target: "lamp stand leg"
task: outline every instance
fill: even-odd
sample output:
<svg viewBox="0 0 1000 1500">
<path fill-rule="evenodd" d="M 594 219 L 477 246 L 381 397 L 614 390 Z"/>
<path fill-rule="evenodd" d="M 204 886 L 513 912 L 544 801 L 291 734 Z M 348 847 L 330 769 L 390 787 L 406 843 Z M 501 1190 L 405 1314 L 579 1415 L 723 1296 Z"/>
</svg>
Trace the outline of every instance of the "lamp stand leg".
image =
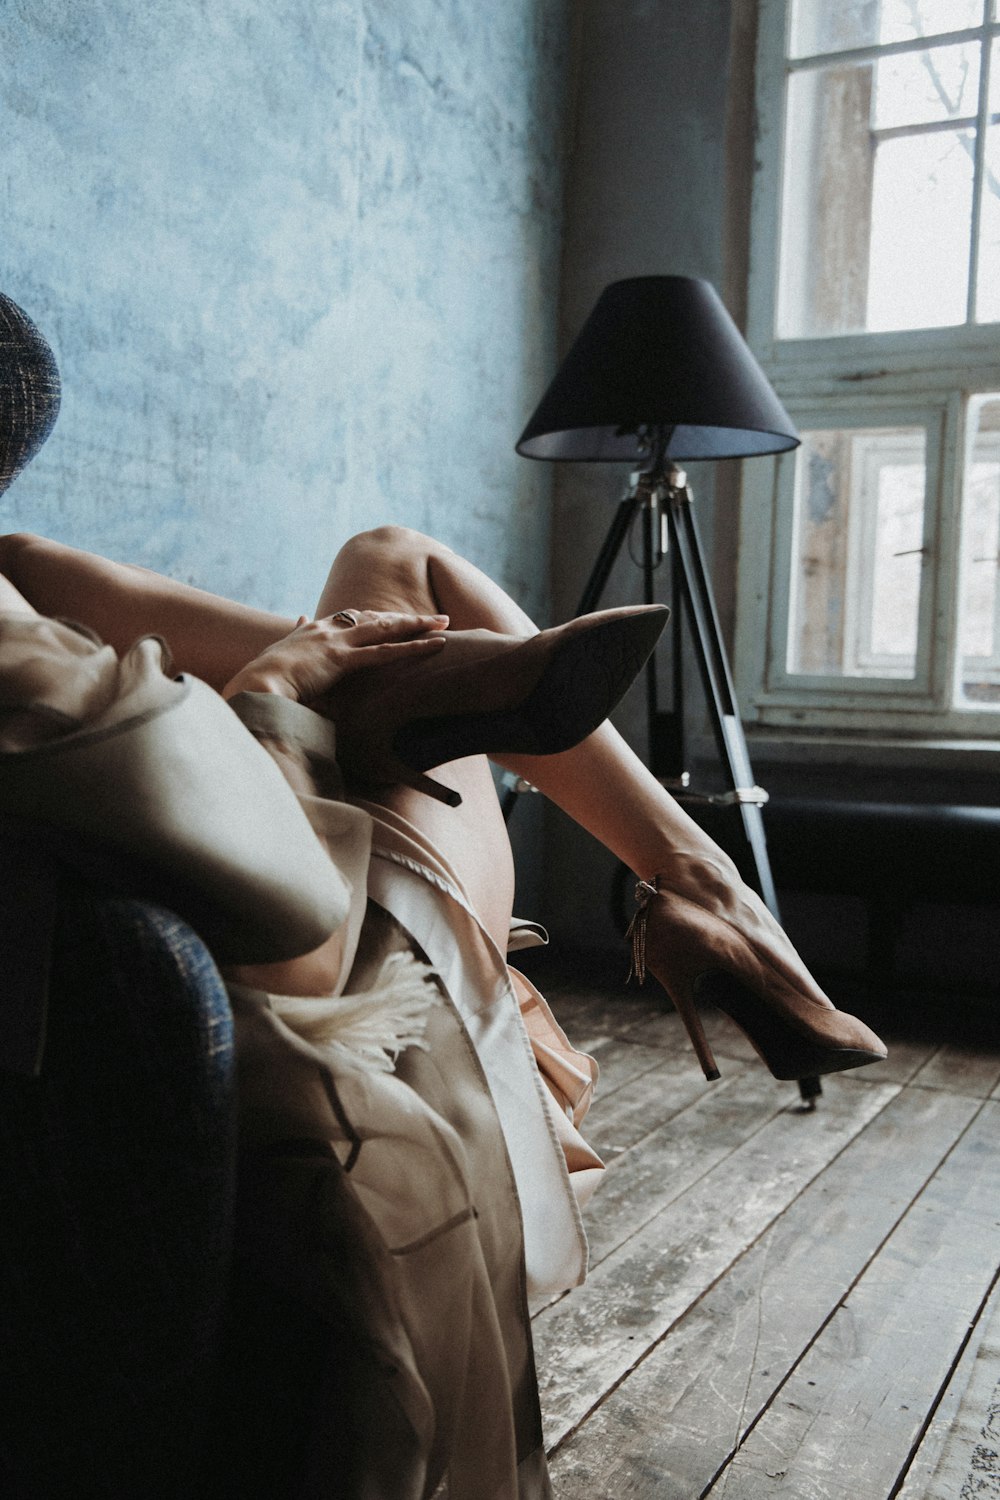
<svg viewBox="0 0 1000 1500">
<path fill-rule="evenodd" d="M 693 510 L 687 489 L 671 491 L 668 510 L 671 544 L 676 550 L 683 601 L 715 734 L 719 756 L 726 769 L 733 800 L 740 811 L 743 830 L 750 850 L 759 893 L 777 921 L 781 919 L 767 851 L 761 808 L 767 796 L 756 787 L 730 669 Z"/>
<path fill-rule="evenodd" d="M 598 607 L 614 564 L 628 535 L 635 513 L 642 503 L 642 496 L 636 491 L 630 491 L 620 501 L 577 606 L 576 616 L 594 612 Z"/>
<path fill-rule="evenodd" d="M 641 534 L 643 587 L 643 601 L 649 605 L 655 602 L 654 575 L 662 557 L 662 539 L 657 535 L 663 513 L 658 492 L 635 484 L 620 502 L 578 604 L 576 616 L 590 613 L 598 608 L 613 566 L 625 543 L 636 516 L 641 514 L 642 522 Z M 648 730 L 651 738 L 659 718 L 658 708 L 655 652 L 646 663 L 645 674 Z M 650 737 L 650 749 L 652 754 L 653 741 Z"/>
</svg>

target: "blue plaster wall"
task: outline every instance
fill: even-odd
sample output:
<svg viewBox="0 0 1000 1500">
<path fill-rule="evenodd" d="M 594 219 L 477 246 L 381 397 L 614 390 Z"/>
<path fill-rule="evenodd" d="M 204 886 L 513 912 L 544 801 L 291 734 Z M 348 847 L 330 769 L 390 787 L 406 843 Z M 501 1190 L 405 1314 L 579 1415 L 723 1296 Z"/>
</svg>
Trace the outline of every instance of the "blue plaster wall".
<svg viewBox="0 0 1000 1500">
<path fill-rule="evenodd" d="M 463 551 L 543 616 L 548 607 L 549 469 L 514 457 L 512 444 L 553 368 L 561 188 L 560 156 L 567 25 L 566 0 L 286 0 L 10 0 L 0 11 L 0 146 L 3 224 L 0 287 L 27 310 L 54 344 L 63 374 L 64 405 L 52 439 L 0 503 L 0 526 L 44 533 L 268 607 L 294 613 L 315 601 L 331 554 L 350 533 L 386 519 L 417 525 Z"/>
</svg>

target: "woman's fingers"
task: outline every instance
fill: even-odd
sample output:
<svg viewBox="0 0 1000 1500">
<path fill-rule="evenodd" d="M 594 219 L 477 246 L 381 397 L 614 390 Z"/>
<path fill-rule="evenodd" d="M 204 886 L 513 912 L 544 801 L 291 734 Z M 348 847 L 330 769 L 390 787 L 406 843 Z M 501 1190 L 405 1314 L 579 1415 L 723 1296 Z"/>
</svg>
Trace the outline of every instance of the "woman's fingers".
<svg viewBox="0 0 1000 1500">
<path fill-rule="evenodd" d="M 350 610 L 312 621 L 302 616 L 289 634 L 271 645 L 231 680 L 224 691 L 227 697 L 244 690 L 276 692 L 309 703 L 328 691 L 340 678 L 365 668 L 383 667 L 440 651 L 444 645 L 448 616 Z"/>
<path fill-rule="evenodd" d="M 344 610 L 315 622 L 318 627 L 329 627 L 349 636 L 351 646 L 374 645 L 387 640 L 406 640 L 432 632 L 440 632 L 448 625 L 449 616 L 442 614 L 406 614 L 393 612 Z M 343 619 L 344 614 L 356 617 L 357 623 L 352 626 Z"/>
<path fill-rule="evenodd" d="M 444 633 L 424 635 L 417 639 L 385 640 L 367 645 L 361 644 L 352 648 L 348 654 L 338 660 L 341 675 L 348 675 L 355 672 L 398 664 L 406 660 L 434 654 L 444 648 L 447 638 Z"/>
</svg>

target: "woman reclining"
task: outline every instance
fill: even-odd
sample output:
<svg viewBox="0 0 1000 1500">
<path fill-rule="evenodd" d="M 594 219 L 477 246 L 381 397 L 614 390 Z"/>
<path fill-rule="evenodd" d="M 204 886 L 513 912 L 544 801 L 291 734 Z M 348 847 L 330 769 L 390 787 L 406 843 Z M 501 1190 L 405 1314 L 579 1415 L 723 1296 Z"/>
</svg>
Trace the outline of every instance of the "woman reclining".
<svg viewBox="0 0 1000 1500">
<path fill-rule="evenodd" d="M 528 1316 L 528 1292 L 571 1287 L 587 1273 L 580 1208 L 602 1168 L 579 1134 L 597 1069 L 567 1041 L 538 992 L 505 961 L 525 935 L 512 920 L 515 874 L 487 756 L 534 784 L 637 874 L 639 910 L 633 926 L 633 966 L 660 979 L 688 1028 L 706 1077 L 718 1076 L 694 1003 L 702 988 L 735 1019 L 775 1076 L 790 1079 L 876 1062 L 886 1050 L 866 1025 L 830 1005 L 769 913 L 726 856 L 681 809 L 604 720 L 652 647 L 664 614 L 656 608 L 610 611 L 541 634 L 503 590 L 445 546 L 401 527 L 383 527 L 353 538 L 335 558 L 314 619 L 287 620 L 30 534 L 0 537 L 0 815 L 29 788 L 40 808 L 67 810 L 66 767 L 75 766 L 79 824 L 102 840 L 97 805 L 114 821 L 116 786 L 102 783 L 101 745 L 128 742 L 107 727 L 156 726 L 156 712 L 184 701 L 196 738 L 229 823 L 246 815 L 227 867 L 173 777 L 171 794 L 188 820 L 183 847 L 212 867 L 188 915 L 212 943 L 217 918 L 236 1031 L 241 1120 L 236 1258 L 329 1332 L 329 1358 L 309 1394 L 308 1440 L 286 1455 L 280 1483 L 255 1471 L 256 1414 L 221 1404 L 203 1492 L 216 1500 L 227 1493 L 397 1500 L 430 1496 L 446 1474 L 451 1500 L 529 1500 L 549 1494 Z M 58 408 L 58 375 L 45 342 L 17 306 L 0 295 L 0 368 L 15 399 L 0 408 L 0 490 L 45 440 Z M 295 915 L 269 893 L 267 870 L 285 826 L 289 850 L 330 894 L 290 937 Z M 299 805 L 209 687 L 218 691 L 298 793 Z M 243 890 L 249 907 L 261 896 L 274 935 L 241 908 Z M 174 770 L 186 761 L 176 738 L 168 748 Z M 167 674 L 202 680 L 184 693 Z M 139 700 L 157 710 L 127 715 Z"/>
<path fill-rule="evenodd" d="M 881 1042 L 859 1021 L 833 1008 L 760 900 L 742 882 L 731 861 L 679 807 L 603 719 L 648 654 L 663 619 L 657 608 L 605 612 L 542 634 L 491 580 L 443 545 L 404 528 L 383 527 L 351 539 L 335 558 L 314 619 L 287 620 L 29 534 L 0 538 L 0 612 L 9 619 L 37 614 L 80 622 L 123 655 L 144 635 L 165 638 L 177 669 L 216 687 L 277 758 L 353 890 L 348 919 L 316 949 L 280 963 L 229 965 L 227 972 L 237 1024 L 244 1157 L 241 1220 L 244 1252 L 346 1334 L 359 1372 L 350 1424 L 354 1460 L 388 1495 L 430 1491 L 447 1471 L 453 1497 L 546 1493 L 525 1292 L 566 1288 L 586 1275 L 586 1243 L 578 1210 L 602 1170 L 578 1133 L 597 1071 L 569 1045 L 538 992 L 504 961 L 512 929 L 514 866 L 486 755 L 537 786 L 638 875 L 641 906 L 635 953 L 675 1000 L 707 1077 L 718 1076 L 694 1003 L 705 980 L 777 1077 L 793 1078 L 856 1066 L 885 1056 Z M 319 1182 L 325 1195 L 325 1254 L 307 1253 Z M 393 1422 L 372 1388 L 388 1386 Z"/>
</svg>

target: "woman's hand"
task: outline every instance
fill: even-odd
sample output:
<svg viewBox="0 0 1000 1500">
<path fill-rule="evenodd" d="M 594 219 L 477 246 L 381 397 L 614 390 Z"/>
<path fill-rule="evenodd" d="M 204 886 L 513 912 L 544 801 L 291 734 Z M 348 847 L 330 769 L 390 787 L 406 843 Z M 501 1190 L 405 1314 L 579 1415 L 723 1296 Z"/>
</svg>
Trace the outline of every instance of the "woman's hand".
<svg viewBox="0 0 1000 1500">
<path fill-rule="evenodd" d="M 227 699 L 242 691 L 272 692 L 307 704 L 325 694 L 345 676 L 364 669 L 397 665 L 429 656 L 444 648 L 447 615 L 417 615 L 365 610 L 351 610 L 358 623 L 351 625 L 346 612 L 311 621 L 302 616 L 289 634 L 268 647 L 235 675 L 222 691 Z"/>
</svg>

